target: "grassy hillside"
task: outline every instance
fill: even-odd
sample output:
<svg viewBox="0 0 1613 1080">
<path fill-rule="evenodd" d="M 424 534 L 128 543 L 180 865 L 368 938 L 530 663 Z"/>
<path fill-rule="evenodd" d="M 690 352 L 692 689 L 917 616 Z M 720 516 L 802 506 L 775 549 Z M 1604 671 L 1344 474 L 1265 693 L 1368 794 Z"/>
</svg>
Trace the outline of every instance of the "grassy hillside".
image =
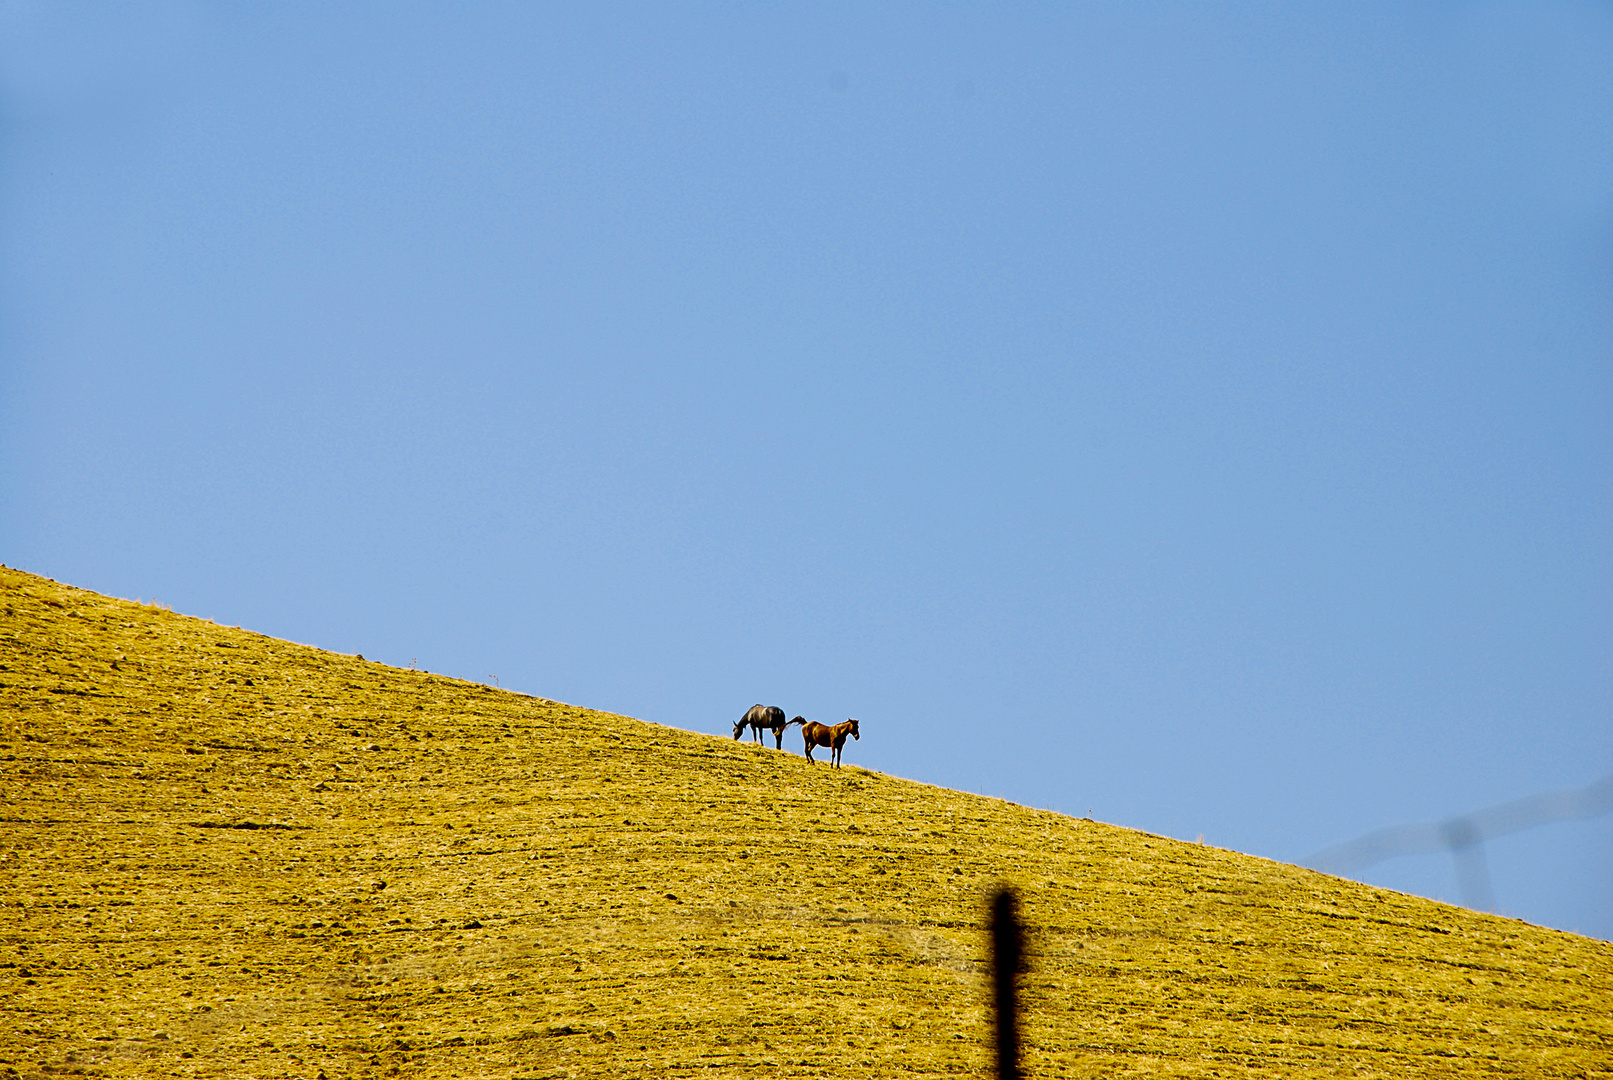
<svg viewBox="0 0 1613 1080">
<path fill-rule="evenodd" d="M 987 1063 L 981 921 L 988 887 L 1003 878 L 1020 886 L 1030 932 L 1025 1061 L 1032 1077 L 1159 1075 L 1587 1076 L 1613 1071 L 1613 946 L 1239 855 L 846 768 L 837 772 L 787 754 L 313 649 L 0 570 L 0 1075 L 652 1077 L 981 1075 Z"/>
</svg>

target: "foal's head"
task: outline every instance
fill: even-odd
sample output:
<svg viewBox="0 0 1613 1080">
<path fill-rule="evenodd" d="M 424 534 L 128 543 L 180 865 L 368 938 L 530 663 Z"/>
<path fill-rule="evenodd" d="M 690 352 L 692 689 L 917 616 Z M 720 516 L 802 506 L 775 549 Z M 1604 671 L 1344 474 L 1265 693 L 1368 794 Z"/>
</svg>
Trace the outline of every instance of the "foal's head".
<svg viewBox="0 0 1613 1080">
<path fill-rule="evenodd" d="M 857 719 L 847 718 L 850 725 L 850 732 L 855 740 L 860 741 L 859 724 Z"/>
</svg>

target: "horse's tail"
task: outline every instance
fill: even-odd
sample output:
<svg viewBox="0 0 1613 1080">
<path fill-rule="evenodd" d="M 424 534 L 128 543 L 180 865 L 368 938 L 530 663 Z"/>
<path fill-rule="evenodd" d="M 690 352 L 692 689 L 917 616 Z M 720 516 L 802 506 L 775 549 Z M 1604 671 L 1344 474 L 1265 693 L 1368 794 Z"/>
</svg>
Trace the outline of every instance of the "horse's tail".
<svg viewBox="0 0 1613 1080">
<path fill-rule="evenodd" d="M 785 728 L 793 724 L 799 724 L 803 725 L 807 722 L 803 716 L 797 716 L 785 723 Z"/>
</svg>

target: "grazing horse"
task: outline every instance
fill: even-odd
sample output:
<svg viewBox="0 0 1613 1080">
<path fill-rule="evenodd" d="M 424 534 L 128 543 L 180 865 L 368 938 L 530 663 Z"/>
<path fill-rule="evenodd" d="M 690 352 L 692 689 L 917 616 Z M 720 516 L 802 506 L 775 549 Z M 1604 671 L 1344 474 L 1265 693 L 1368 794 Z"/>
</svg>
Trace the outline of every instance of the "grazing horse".
<svg viewBox="0 0 1613 1080">
<path fill-rule="evenodd" d="M 831 764 L 837 767 L 840 765 L 842 750 L 848 734 L 860 742 L 859 722 L 855 719 L 849 719 L 843 723 L 831 726 L 813 722 L 803 722 L 802 729 L 805 742 L 804 753 L 809 762 L 813 762 L 812 753 L 814 746 L 830 747 L 832 751 Z"/>
<path fill-rule="evenodd" d="M 753 741 L 761 743 L 761 732 L 765 729 L 770 730 L 775 734 L 776 748 L 782 749 L 782 738 L 787 727 L 793 723 L 804 723 L 803 718 L 799 717 L 791 721 L 786 721 L 784 711 L 776 706 L 763 706 L 759 704 L 751 707 L 735 726 L 733 736 L 735 740 L 739 740 L 747 726 L 753 728 Z"/>
</svg>

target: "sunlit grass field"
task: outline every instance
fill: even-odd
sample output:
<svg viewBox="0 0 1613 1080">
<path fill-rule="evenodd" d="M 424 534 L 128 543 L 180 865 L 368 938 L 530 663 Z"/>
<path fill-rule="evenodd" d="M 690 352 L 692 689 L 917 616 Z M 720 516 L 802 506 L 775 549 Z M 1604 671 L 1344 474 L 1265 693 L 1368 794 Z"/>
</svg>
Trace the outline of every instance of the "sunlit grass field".
<svg viewBox="0 0 1613 1080">
<path fill-rule="evenodd" d="M 989 1059 L 982 924 L 988 890 L 1000 880 L 1018 886 L 1029 931 L 1024 1064 L 1032 1076 L 1613 1076 L 1613 945 L 1236 854 L 880 775 L 805 763 L 793 728 L 782 752 L 326 652 L 0 570 L 0 1076 L 886 1077 L 984 1075 Z"/>
</svg>

